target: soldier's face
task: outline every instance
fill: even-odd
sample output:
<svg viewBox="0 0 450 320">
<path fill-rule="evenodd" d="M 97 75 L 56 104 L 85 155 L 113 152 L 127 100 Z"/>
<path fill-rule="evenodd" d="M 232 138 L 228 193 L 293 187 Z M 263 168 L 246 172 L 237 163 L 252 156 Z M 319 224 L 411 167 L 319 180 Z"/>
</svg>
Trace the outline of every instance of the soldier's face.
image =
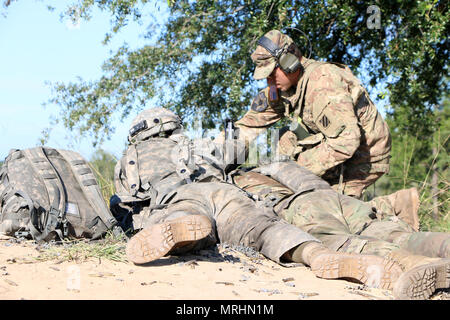
<svg viewBox="0 0 450 320">
<path fill-rule="evenodd" d="M 276 67 L 271 74 L 267 79 L 268 86 L 275 86 L 282 91 L 286 91 L 293 86 L 295 86 L 298 82 L 300 73 L 300 69 L 293 73 L 285 73 L 281 68 L 277 67 Z"/>
</svg>

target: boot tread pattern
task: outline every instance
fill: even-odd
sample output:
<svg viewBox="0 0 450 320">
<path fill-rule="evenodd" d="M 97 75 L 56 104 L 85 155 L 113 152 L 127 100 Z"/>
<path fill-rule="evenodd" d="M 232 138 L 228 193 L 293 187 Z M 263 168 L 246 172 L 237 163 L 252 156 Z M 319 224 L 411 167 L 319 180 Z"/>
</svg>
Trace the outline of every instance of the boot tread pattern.
<svg viewBox="0 0 450 320">
<path fill-rule="evenodd" d="M 312 270 L 318 277 L 328 279 L 347 278 L 351 278 L 365 284 L 370 287 L 378 288 L 382 288 L 387 290 L 392 289 L 394 283 L 402 272 L 400 266 L 393 261 L 379 257 L 365 256 L 358 256 L 350 254 L 325 254 L 322 258 L 318 257 L 321 261 L 316 261 L 311 265 Z"/>
<path fill-rule="evenodd" d="M 417 267 L 402 275 L 399 280 L 394 289 L 394 295 L 399 299 L 427 299 L 438 289 L 450 288 L 450 259 L 443 259 L 445 260 Z"/>
<path fill-rule="evenodd" d="M 188 241 L 196 241 L 208 236 L 211 231 L 211 225 L 209 220 L 206 216 L 189 215 L 159 224 L 153 225 L 141 231 L 131 238 L 128 243 L 126 249 L 126 253 L 129 260 L 135 263 L 140 264 L 150 262 L 158 259 L 169 253 L 178 243 Z"/>
</svg>

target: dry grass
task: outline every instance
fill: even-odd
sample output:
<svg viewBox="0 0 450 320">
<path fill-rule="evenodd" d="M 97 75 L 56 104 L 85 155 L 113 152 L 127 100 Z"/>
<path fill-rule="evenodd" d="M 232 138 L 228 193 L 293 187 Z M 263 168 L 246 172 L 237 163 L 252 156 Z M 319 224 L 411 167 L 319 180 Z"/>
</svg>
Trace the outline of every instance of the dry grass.
<svg viewBox="0 0 450 320">
<path fill-rule="evenodd" d="M 67 261 L 73 261 L 80 262 L 88 260 L 92 258 L 102 259 L 106 259 L 118 262 L 127 262 L 125 253 L 126 239 L 122 237 L 115 237 L 112 233 L 108 233 L 104 239 L 95 241 L 79 240 L 65 240 L 59 243 L 50 243 L 39 247 L 40 253 L 36 259 L 39 261 L 57 260 L 62 262 Z"/>
</svg>

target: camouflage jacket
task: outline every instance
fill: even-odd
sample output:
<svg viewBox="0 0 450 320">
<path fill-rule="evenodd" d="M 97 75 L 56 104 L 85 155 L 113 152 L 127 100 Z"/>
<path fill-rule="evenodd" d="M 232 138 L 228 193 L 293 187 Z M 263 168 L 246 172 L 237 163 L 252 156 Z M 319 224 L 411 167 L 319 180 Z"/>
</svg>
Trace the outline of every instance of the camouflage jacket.
<svg viewBox="0 0 450 320">
<path fill-rule="evenodd" d="M 296 87 L 287 92 L 282 92 L 278 101 L 272 102 L 267 98 L 266 89 L 259 93 L 250 110 L 235 124 L 240 130 L 240 139 L 254 140 L 259 134 L 278 121 L 294 112 L 294 120 L 298 114 L 311 136 L 297 143 L 306 146 L 306 150 L 298 155 L 297 162 L 319 176 L 324 175 L 327 170 L 332 169 L 344 162 L 349 166 L 361 164 L 370 164 L 370 172 L 388 172 L 389 168 L 388 160 L 391 147 L 391 139 L 388 127 L 358 79 L 354 76 L 348 67 L 330 63 L 318 62 L 308 58 L 305 64 L 304 72 Z"/>
<path fill-rule="evenodd" d="M 185 135 L 177 134 L 167 138 L 157 137 L 129 145 L 123 157 L 116 165 L 114 179 L 118 197 L 124 202 L 145 201 L 150 199 L 153 206 L 165 203 L 180 185 L 195 182 L 226 181 L 225 171 L 228 164 L 223 154 L 223 149 L 217 144 L 208 139 L 189 140 Z"/>
</svg>

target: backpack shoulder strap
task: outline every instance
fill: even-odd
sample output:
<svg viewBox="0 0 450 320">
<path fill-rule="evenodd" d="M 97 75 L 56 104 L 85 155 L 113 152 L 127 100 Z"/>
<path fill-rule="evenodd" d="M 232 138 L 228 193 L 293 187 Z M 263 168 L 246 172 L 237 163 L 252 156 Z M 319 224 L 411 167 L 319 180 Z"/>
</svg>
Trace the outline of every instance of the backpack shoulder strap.
<svg viewBox="0 0 450 320">
<path fill-rule="evenodd" d="M 78 182 L 83 192 L 90 204 L 107 228 L 112 229 L 117 224 L 117 220 L 111 214 L 104 200 L 92 170 L 84 158 L 76 152 L 67 150 L 62 150 L 58 149 L 59 154 L 66 160 L 70 167 L 74 176 Z"/>
<path fill-rule="evenodd" d="M 40 234 L 36 232 L 36 228 L 30 228 L 33 238 L 39 241 L 41 240 L 45 240 L 55 231 L 61 239 L 68 234 L 67 223 L 65 216 L 65 207 L 66 199 L 64 187 L 60 177 L 53 165 L 49 160 L 45 152 L 43 147 L 37 147 L 35 148 L 22 150 L 23 155 L 26 157 L 34 171 L 42 180 L 48 195 L 49 201 L 49 206 L 46 210 L 41 233 Z M 63 233 L 59 229 L 62 223 Z"/>
<path fill-rule="evenodd" d="M 136 145 L 133 144 L 128 146 L 126 153 L 126 166 L 125 171 L 126 169 L 128 187 L 132 196 L 137 196 L 139 190 L 141 185 L 139 174 L 139 169 L 138 156 L 137 152 Z"/>
</svg>

